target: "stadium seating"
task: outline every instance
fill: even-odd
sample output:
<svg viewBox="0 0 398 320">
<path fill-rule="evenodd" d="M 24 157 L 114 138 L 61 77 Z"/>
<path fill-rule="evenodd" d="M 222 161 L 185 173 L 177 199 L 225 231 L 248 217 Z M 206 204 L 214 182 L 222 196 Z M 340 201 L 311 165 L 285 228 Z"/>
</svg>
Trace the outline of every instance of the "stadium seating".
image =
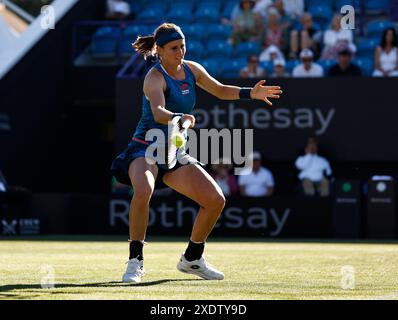
<svg viewBox="0 0 398 320">
<path fill-rule="evenodd" d="M 365 8 L 365 12 L 368 14 L 376 14 L 387 13 L 389 9 L 389 1 L 391 0 L 368 0 L 364 1 Z"/>
<path fill-rule="evenodd" d="M 324 72 L 325 76 L 330 68 L 331 67 L 336 64 L 336 61 L 334 60 L 318 60 L 317 63 L 323 68 Z"/>
<path fill-rule="evenodd" d="M 289 60 L 286 62 L 285 69 L 287 72 L 292 73 L 293 69 L 302 62 L 298 61 L 300 60 Z"/>
<path fill-rule="evenodd" d="M 229 38 L 232 32 L 232 26 L 223 24 L 217 24 L 219 23 L 215 24 L 210 24 L 206 26 L 206 30 L 208 30 L 207 35 L 207 39 L 210 40 L 215 40 L 224 41 Z"/>
<path fill-rule="evenodd" d="M 133 12 L 137 12 L 137 24 L 131 25 L 124 30 L 117 31 L 115 27 L 100 27 L 94 35 L 90 50 L 93 55 L 102 56 L 113 56 L 118 49 L 124 55 L 130 55 L 132 51 L 131 44 L 139 34 L 145 35 L 153 32 L 158 24 L 165 21 L 173 22 L 181 26 L 187 40 L 187 59 L 202 61 L 214 75 L 221 74 L 222 69 L 230 75 L 236 74 L 235 66 L 250 55 L 261 53 L 258 43 L 246 42 L 242 43 L 234 48 L 227 41 L 233 30 L 232 26 L 221 22 L 222 18 L 230 18 L 232 11 L 240 0 L 173 0 L 169 1 L 159 0 L 146 1 L 142 0 L 128 0 Z M 368 22 L 364 29 L 365 36 L 356 41 L 357 51 L 355 56 L 359 66 L 363 69 L 365 74 L 370 75 L 373 62 L 374 48 L 379 44 L 381 36 L 385 28 L 394 26 L 393 22 L 385 19 Z M 315 28 L 323 31 L 328 28 L 334 12 L 338 12 L 343 5 L 354 5 L 357 11 L 360 4 L 360 0 L 305 0 L 305 9 L 312 14 Z M 365 10 L 384 10 L 389 7 L 388 0 L 369 0 L 364 3 Z M 287 61 L 286 69 L 289 73 L 300 61 Z M 319 61 L 326 73 L 332 63 L 328 61 Z M 268 72 L 272 72 L 272 64 L 262 64 Z M 234 61 L 235 65 L 228 68 L 223 61 Z M 223 62 L 221 67 L 221 58 Z M 152 23 L 149 27 L 148 23 Z"/>
<path fill-rule="evenodd" d="M 269 75 L 273 73 L 274 66 L 273 65 L 273 61 L 271 60 L 267 61 L 262 61 L 261 60 L 260 65 L 264 70 L 265 68 L 266 74 L 267 75 Z"/>
<path fill-rule="evenodd" d="M 306 0 L 305 3 L 306 7 L 309 8 L 315 6 L 327 6 L 331 8 L 333 6 L 334 0 Z"/>
<path fill-rule="evenodd" d="M 161 19 L 166 16 L 165 8 L 161 6 L 152 6 L 148 8 L 146 8 L 138 14 L 137 19 L 141 21 L 157 21 L 160 19 Z"/>
<path fill-rule="evenodd" d="M 208 71 L 208 73 L 214 77 L 216 77 L 220 76 L 220 72 L 219 71 L 222 60 L 217 58 L 209 58 L 211 59 L 207 59 L 203 60 L 200 62 L 204 68 Z"/>
<path fill-rule="evenodd" d="M 197 8 L 194 14 L 194 18 L 196 22 L 207 23 L 218 23 L 220 19 L 219 11 L 221 6 L 217 3 L 209 3 L 205 2 L 207 3 L 200 3 Z"/>
<path fill-rule="evenodd" d="M 226 41 L 210 40 L 207 43 L 207 56 L 208 58 L 213 57 L 223 57 L 227 58 L 231 56 L 233 51 L 233 50 L 232 46 Z"/>
<path fill-rule="evenodd" d="M 239 59 L 226 59 L 222 62 L 221 69 L 222 77 L 229 78 L 235 78 L 239 77 L 239 71 L 244 67 L 247 65 L 247 59 L 237 58 Z"/>
<path fill-rule="evenodd" d="M 256 42 L 242 42 L 236 46 L 234 56 L 237 58 L 247 58 L 247 56 L 252 55 L 259 55 L 260 51 L 260 47 L 258 43 Z"/>
<path fill-rule="evenodd" d="M 199 0 L 198 2 L 197 0 L 198 6 L 211 7 L 212 7 L 218 11 L 220 11 L 221 8 L 224 2 L 224 0 Z"/>
<path fill-rule="evenodd" d="M 115 56 L 116 50 L 118 43 L 120 35 L 120 30 L 115 27 L 99 27 L 93 36 L 91 44 L 90 51 L 93 57 L 104 58 L 110 58 Z"/>
<path fill-rule="evenodd" d="M 377 21 L 372 21 L 367 24 L 366 27 L 366 34 L 368 38 L 373 38 L 377 37 L 381 38 L 383 32 L 386 28 L 390 27 L 394 27 L 394 25 L 391 21 L 387 20 L 375 20 Z"/>
<path fill-rule="evenodd" d="M 364 76 L 371 76 L 373 69 L 373 59 L 369 58 L 355 58 L 353 61 L 354 65 L 355 64 L 361 69 Z"/>
<path fill-rule="evenodd" d="M 134 52 L 132 47 L 132 43 L 136 40 L 137 36 L 142 35 L 146 35 L 152 33 L 153 30 L 150 29 L 149 26 L 143 25 L 130 25 L 123 31 L 122 38 L 120 44 L 120 51 L 123 56 L 128 56 L 132 54 Z"/>
<path fill-rule="evenodd" d="M 354 6 L 354 0 L 336 0 L 335 3 L 335 5 L 336 11 L 340 11 L 340 8 L 344 6 L 345 5 L 349 5 Z"/>
<path fill-rule="evenodd" d="M 227 1 L 225 4 L 221 14 L 222 17 L 225 18 L 230 19 L 233 11 L 238 2 L 239 1 Z"/>
<path fill-rule="evenodd" d="M 380 39 L 378 38 L 361 38 L 357 43 L 357 51 L 356 56 L 359 57 L 364 57 L 373 58 L 375 47 L 380 44 Z"/>
<path fill-rule="evenodd" d="M 154 31 L 147 25 L 130 25 L 128 26 L 127 26 L 123 33 L 124 36 L 129 37 L 135 38 L 139 35 L 146 35 L 151 33 Z"/>
<path fill-rule="evenodd" d="M 166 12 L 167 8 L 168 10 L 169 4 L 167 1 L 159 0 L 153 0 L 151 1 L 141 1 L 141 9 L 144 10 L 153 9 L 157 9 L 159 8 Z"/>
<path fill-rule="evenodd" d="M 177 24 L 186 23 L 190 23 L 193 19 L 193 3 L 191 2 L 187 2 L 179 4 L 176 6 L 171 6 L 167 14 L 167 19 L 168 21 L 172 21 Z"/>
<path fill-rule="evenodd" d="M 206 26 L 203 24 L 197 23 L 193 23 L 195 24 L 181 24 L 180 26 L 187 40 L 187 42 L 190 41 L 194 40 L 201 41 L 205 40 L 206 36 Z"/>
<path fill-rule="evenodd" d="M 323 29 L 327 28 L 326 27 L 330 22 L 333 15 L 333 12 L 330 6 L 326 5 L 317 5 L 309 8 L 309 12 L 310 12 L 313 18 L 314 22 L 318 23 L 321 27 Z"/>
<path fill-rule="evenodd" d="M 187 41 L 186 46 L 186 58 L 189 60 L 202 60 L 204 57 L 205 52 L 203 44 L 199 41 L 191 40 L 192 41 Z"/>
<path fill-rule="evenodd" d="M 130 12 L 135 16 L 136 15 L 141 11 L 142 5 L 142 4 L 137 1 L 129 1 Z"/>
</svg>

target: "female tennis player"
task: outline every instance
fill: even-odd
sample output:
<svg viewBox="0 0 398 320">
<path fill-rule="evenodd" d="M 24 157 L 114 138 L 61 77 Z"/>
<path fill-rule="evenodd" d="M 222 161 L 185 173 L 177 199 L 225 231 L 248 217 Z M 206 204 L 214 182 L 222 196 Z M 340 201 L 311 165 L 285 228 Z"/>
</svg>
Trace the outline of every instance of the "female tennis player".
<svg viewBox="0 0 398 320">
<path fill-rule="evenodd" d="M 212 178 L 201 166 L 196 159 L 190 158 L 187 164 L 178 164 L 170 169 L 161 164 L 147 161 L 144 154 L 150 143 L 145 138 L 145 133 L 152 128 L 158 128 L 167 133 L 168 122 L 176 116 L 181 116 L 181 121 L 191 120 L 191 129 L 195 124 L 195 118 L 191 113 L 195 104 L 195 85 L 223 100 L 254 99 L 262 100 L 271 105 L 269 98 L 277 99 L 282 92 L 279 86 L 264 86 L 265 80 L 261 80 L 252 88 L 242 88 L 235 86 L 224 85 L 209 75 L 201 65 L 195 62 L 184 60 L 185 50 L 185 36 L 177 25 L 165 22 L 156 29 L 154 35 L 138 37 L 132 46 L 145 57 L 151 54 L 157 55 L 158 61 L 147 73 L 143 86 L 143 104 L 142 115 L 132 139 L 127 148 L 113 160 L 111 171 L 119 182 L 133 186 L 134 191 L 129 212 L 129 231 L 130 253 L 126 271 L 122 278 L 122 282 L 140 282 L 144 274 L 143 257 L 143 248 L 149 216 L 149 204 L 154 188 L 164 184 L 195 201 L 201 207 L 196 217 L 188 246 L 177 265 L 179 271 L 196 275 L 206 280 L 223 280 L 224 274 L 208 264 L 202 256 L 206 241 L 225 205 L 225 198 L 220 188 Z"/>
</svg>

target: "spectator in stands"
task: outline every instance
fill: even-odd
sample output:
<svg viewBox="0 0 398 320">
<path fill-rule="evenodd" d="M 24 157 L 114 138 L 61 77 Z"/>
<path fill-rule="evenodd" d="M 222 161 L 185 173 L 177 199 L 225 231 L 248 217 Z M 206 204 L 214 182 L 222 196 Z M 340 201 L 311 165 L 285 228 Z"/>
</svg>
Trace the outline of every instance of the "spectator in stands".
<svg viewBox="0 0 398 320">
<path fill-rule="evenodd" d="M 269 76 L 272 78 L 279 78 L 290 77 L 290 75 L 285 69 L 285 61 L 282 59 L 275 59 L 273 63 L 273 73 Z"/>
<path fill-rule="evenodd" d="M 360 68 L 351 62 L 352 55 L 351 51 L 347 48 L 346 49 L 342 49 L 338 54 L 338 63 L 331 67 L 328 72 L 328 76 L 362 76 L 362 72 L 361 72 Z"/>
<path fill-rule="evenodd" d="M 125 19 L 129 17 L 130 13 L 130 6 L 128 2 L 120 0 L 107 0 L 107 9 L 106 18 L 111 19 L 116 19 L 114 20 L 121 19 Z"/>
<path fill-rule="evenodd" d="M 313 62 L 313 54 L 311 50 L 309 49 L 305 49 L 301 51 L 300 56 L 302 63 L 298 65 L 293 69 L 292 76 L 295 77 L 322 77 L 324 73 L 323 72 L 323 68 L 318 64 Z"/>
<path fill-rule="evenodd" d="M 266 19 L 268 7 L 272 6 L 272 0 L 257 0 L 253 9 L 254 12 L 258 14 L 264 19 Z"/>
<path fill-rule="evenodd" d="M 277 11 L 278 11 L 279 17 L 279 23 L 282 28 L 283 32 L 282 39 L 283 37 L 283 51 L 284 55 L 288 56 L 289 52 L 290 32 L 291 29 L 293 24 L 293 20 L 290 15 L 287 14 L 284 8 L 284 5 L 282 0 L 275 0 L 274 2 L 274 6 Z"/>
<path fill-rule="evenodd" d="M 313 196 L 317 193 L 322 197 L 327 197 L 330 193 L 330 184 L 328 179 L 333 174 L 328 160 L 318 155 L 318 140 L 314 138 L 309 138 L 305 148 L 305 155 L 298 157 L 295 163 L 296 168 L 300 170 L 299 177 L 304 194 L 308 196 Z"/>
<path fill-rule="evenodd" d="M 284 8 L 286 12 L 291 18 L 296 19 L 300 17 L 304 14 L 304 0 L 283 0 L 283 2 Z"/>
<path fill-rule="evenodd" d="M 306 49 L 311 49 L 314 54 L 315 61 L 317 60 L 320 54 L 320 45 L 322 34 L 322 32 L 317 30 L 314 26 L 311 13 L 304 13 L 300 19 L 300 25 L 299 29 L 295 29 L 290 32 L 290 49 L 289 58 L 294 60 L 298 58 L 298 54 L 301 50 Z"/>
<path fill-rule="evenodd" d="M 237 45 L 241 42 L 250 41 L 256 41 L 260 42 L 261 35 L 262 31 L 262 25 L 260 16 L 252 11 L 256 1 L 251 0 L 240 0 L 240 6 L 241 10 L 240 12 L 233 21 L 233 25 L 234 29 L 230 41 L 233 45 Z"/>
<path fill-rule="evenodd" d="M 344 48 L 349 48 L 354 54 L 356 51 L 356 47 L 353 42 L 353 34 L 352 30 L 348 29 L 342 29 L 340 24 L 341 20 L 341 16 L 337 14 L 332 18 L 331 28 L 325 31 L 323 39 L 324 47 L 322 54 L 321 59 L 326 60 L 332 60 L 337 59 L 338 52 Z"/>
<path fill-rule="evenodd" d="M 240 192 L 242 196 L 254 197 L 258 197 L 271 196 L 274 190 L 274 179 L 272 173 L 267 169 L 261 165 L 261 160 L 262 158 L 259 152 L 255 151 L 250 157 L 252 161 L 253 165 L 252 169 L 248 169 L 248 171 L 241 174 L 238 179 L 238 183 L 240 188 Z"/>
<path fill-rule="evenodd" d="M 278 12 L 280 17 L 279 20 L 279 21 L 283 29 L 289 28 L 292 26 L 293 20 L 291 16 L 287 13 L 285 9 L 283 0 L 275 0 L 273 6 Z"/>
<path fill-rule="evenodd" d="M 260 53 L 259 60 L 262 61 L 273 61 L 276 59 L 280 59 L 285 60 L 284 57 L 283 53 L 280 51 L 278 47 L 274 45 L 270 45 L 270 46 L 266 48 Z"/>
<path fill-rule="evenodd" d="M 268 8 L 267 21 L 265 27 L 263 44 L 263 48 L 267 48 L 271 45 L 277 46 L 279 50 L 283 52 L 285 45 L 283 37 L 283 29 L 279 22 L 280 16 L 277 9 L 273 7 Z"/>
<path fill-rule="evenodd" d="M 259 65 L 259 58 L 255 55 L 250 55 L 248 58 L 248 64 L 240 70 L 240 77 L 245 79 L 250 78 L 263 78 L 265 75 L 265 70 L 260 66 Z"/>
<path fill-rule="evenodd" d="M 223 192 L 224 196 L 228 197 L 229 196 L 237 195 L 239 190 L 236 177 L 230 173 L 232 168 L 230 161 L 225 161 L 225 159 L 220 159 L 219 164 L 212 165 L 212 172 L 213 170 L 212 176 Z"/>
<path fill-rule="evenodd" d="M 268 7 L 272 5 L 272 0 L 254 0 L 255 3 L 253 8 L 253 12 L 258 14 L 261 18 L 266 18 L 266 14 Z M 231 21 L 233 21 L 242 11 L 240 2 L 238 2 L 233 9 L 231 15 Z"/>
<path fill-rule="evenodd" d="M 396 32 L 394 28 L 386 28 L 383 33 L 380 45 L 376 47 L 375 52 L 374 61 L 375 69 L 372 76 L 382 76 L 386 77 L 393 76 L 398 76 L 398 51 L 397 47 L 398 45 L 397 40 L 397 36 Z"/>
</svg>

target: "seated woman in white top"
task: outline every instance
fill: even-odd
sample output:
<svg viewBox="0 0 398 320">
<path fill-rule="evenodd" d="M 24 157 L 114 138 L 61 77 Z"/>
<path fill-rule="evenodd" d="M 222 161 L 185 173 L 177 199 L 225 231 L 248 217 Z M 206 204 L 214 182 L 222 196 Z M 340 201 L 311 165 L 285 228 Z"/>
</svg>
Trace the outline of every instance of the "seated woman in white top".
<svg viewBox="0 0 398 320">
<path fill-rule="evenodd" d="M 379 77 L 398 76 L 398 52 L 397 35 L 394 28 L 386 28 L 383 33 L 380 46 L 375 49 L 375 53 L 374 62 L 375 69 L 372 76 Z"/>
<path fill-rule="evenodd" d="M 324 44 L 324 49 L 322 53 L 321 58 L 323 60 L 337 59 L 337 55 L 339 51 L 344 48 L 349 48 L 351 52 L 356 53 L 356 47 L 353 42 L 353 34 L 352 30 L 346 29 L 342 29 L 340 24 L 341 20 L 341 16 L 337 14 L 332 18 L 331 28 L 325 31 L 323 40 Z"/>
</svg>

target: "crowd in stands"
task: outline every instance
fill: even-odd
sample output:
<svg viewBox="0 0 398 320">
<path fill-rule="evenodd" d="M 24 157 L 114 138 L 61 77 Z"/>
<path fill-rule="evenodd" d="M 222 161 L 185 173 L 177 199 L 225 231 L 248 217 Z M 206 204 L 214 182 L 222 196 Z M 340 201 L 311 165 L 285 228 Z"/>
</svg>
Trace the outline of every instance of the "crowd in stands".
<svg viewBox="0 0 398 320">
<path fill-rule="evenodd" d="M 381 43 L 369 55 L 359 52 L 354 40 L 354 33 L 352 29 L 342 27 L 342 15 L 334 14 L 329 22 L 326 16 L 317 16 L 317 22 L 314 22 L 313 15 L 309 12 L 314 10 L 305 11 L 304 0 L 285 1 L 281 0 L 241 0 L 232 13 L 230 21 L 223 21 L 232 24 L 233 31 L 229 41 L 233 46 L 239 46 L 244 41 L 258 42 L 260 51 L 258 55 L 260 64 L 256 64 L 254 54 L 250 55 L 247 66 L 241 69 L 240 74 L 241 78 L 258 78 L 258 73 L 265 77 L 269 76 L 290 77 L 355 76 L 369 75 L 378 76 L 396 76 L 398 71 L 398 60 L 396 32 L 394 27 L 386 28 L 380 38 L 373 41 Z M 357 56 L 365 59 L 359 61 L 360 66 L 354 61 Z M 332 3 L 332 1 L 321 1 L 317 3 Z M 373 73 L 369 68 L 373 63 Z M 279 72 L 274 69 L 278 66 Z M 288 70 L 285 69 L 288 63 Z"/>
<path fill-rule="evenodd" d="M 118 50 L 125 56 L 132 55 L 131 43 L 137 36 L 152 33 L 157 24 L 165 21 L 174 22 L 181 27 L 187 38 L 187 51 L 186 58 L 202 63 L 207 70 L 216 77 L 289 77 L 352 76 L 396 76 L 398 72 L 398 57 L 396 33 L 397 21 L 396 7 L 388 0 L 375 1 L 347 0 L 193 0 L 152 1 L 134 0 L 107 0 L 108 8 L 106 18 L 112 20 L 127 20 L 132 23 L 122 30 L 115 30 L 120 42 L 119 50 L 115 44 L 110 50 Z M 347 28 L 340 12 L 341 7 L 347 4 L 355 8 L 355 29 Z M 94 35 L 92 53 L 101 53 L 101 38 L 109 48 L 110 29 L 108 33 L 103 30 Z M 366 14 L 376 9 L 376 14 Z"/>
<path fill-rule="evenodd" d="M 246 197 L 269 197 L 274 195 L 275 182 L 273 173 L 268 168 L 264 166 L 262 155 L 259 151 L 255 151 L 248 156 L 250 163 L 250 167 L 246 169 L 238 176 L 234 176 L 232 172 L 232 166 L 225 159 L 219 161 L 219 164 L 213 164 L 211 168 L 212 176 L 222 190 L 225 196 L 234 196 L 238 195 Z M 310 197 L 328 197 L 330 194 L 330 185 L 333 180 L 333 173 L 329 161 L 318 153 L 318 147 L 319 143 L 316 138 L 310 137 L 307 142 L 304 148 L 304 153 L 298 156 L 294 164 L 297 171 L 297 186 L 298 194 Z"/>
</svg>

